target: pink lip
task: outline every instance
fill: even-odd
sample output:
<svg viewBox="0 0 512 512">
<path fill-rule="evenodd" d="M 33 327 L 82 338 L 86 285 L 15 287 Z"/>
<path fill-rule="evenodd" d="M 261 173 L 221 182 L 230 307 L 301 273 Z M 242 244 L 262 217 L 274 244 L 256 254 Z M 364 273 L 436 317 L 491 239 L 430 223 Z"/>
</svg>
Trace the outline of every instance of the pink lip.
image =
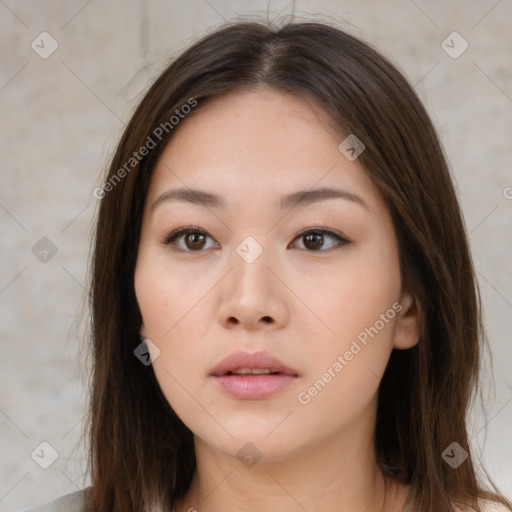
<svg viewBox="0 0 512 512">
<path fill-rule="evenodd" d="M 237 351 L 224 358 L 211 372 L 211 376 L 226 393 L 236 398 L 250 400 L 264 399 L 292 383 L 298 376 L 297 371 L 283 363 L 269 352 L 257 352 L 253 353 Z M 233 375 L 228 373 L 239 368 L 269 369 L 274 374 L 246 375 Z"/>
</svg>

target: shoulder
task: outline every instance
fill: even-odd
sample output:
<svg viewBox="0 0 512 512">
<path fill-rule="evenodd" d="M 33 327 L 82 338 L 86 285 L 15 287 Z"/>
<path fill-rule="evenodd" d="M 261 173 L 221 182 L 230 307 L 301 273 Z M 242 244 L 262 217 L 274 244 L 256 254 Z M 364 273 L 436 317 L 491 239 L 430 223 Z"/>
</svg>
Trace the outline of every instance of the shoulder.
<svg viewBox="0 0 512 512">
<path fill-rule="evenodd" d="M 89 488 L 65 495 L 49 503 L 34 507 L 24 509 L 18 512 L 84 512 L 85 495 Z"/>
</svg>

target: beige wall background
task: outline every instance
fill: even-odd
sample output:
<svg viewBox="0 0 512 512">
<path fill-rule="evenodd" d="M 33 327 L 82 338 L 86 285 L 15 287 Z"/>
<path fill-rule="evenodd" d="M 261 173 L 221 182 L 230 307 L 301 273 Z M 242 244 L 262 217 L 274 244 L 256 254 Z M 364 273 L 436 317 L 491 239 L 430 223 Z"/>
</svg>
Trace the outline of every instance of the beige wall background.
<svg viewBox="0 0 512 512">
<path fill-rule="evenodd" d="M 1 436 L 0 511 L 11 511 L 50 500 L 89 484 L 84 474 L 84 451 L 79 445 L 87 398 L 76 318 L 85 292 L 89 244 L 94 213 L 99 201 L 91 194 L 123 127 L 143 91 L 169 58 L 226 20 L 258 17 L 330 20 L 374 44 L 400 67 L 416 88 L 429 109 L 443 139 L 460 194 L 482 292 L 494 368 L 485 374 L 495 378 L 495 393 L 485 393 L 486 415 L 476 406 L 471 427 L 472 440 L 488 470 L 508 497 L 512 497 L 512 339 L 512 233 L 512 60 L 512 0 L 451 1 L 435 0 L 346 1 L 228 0 L 152 1 L 132 0 L 20 1 L 0 0 L 0 70 L 0 249 Z"/>
</svg>

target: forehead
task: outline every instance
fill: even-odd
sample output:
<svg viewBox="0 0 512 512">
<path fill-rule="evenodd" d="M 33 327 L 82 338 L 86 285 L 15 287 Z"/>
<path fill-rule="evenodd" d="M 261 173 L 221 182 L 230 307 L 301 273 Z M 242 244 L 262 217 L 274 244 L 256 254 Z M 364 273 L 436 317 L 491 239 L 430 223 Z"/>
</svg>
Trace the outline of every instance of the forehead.
<svg viewBox="0 0 512 512">
<path fill-rule="evenodd" d="M 378 200 L 377 192 L 370 178 L 357 160 L 351 162 L 337 149 L 343 137 L 335 127 L 328 113 L 315 103 L 306 99 L 267 88 L 229 93 L 209 100 L 180 122 L 158 161 L 152 177 L 149 194 L 151 200 L 165 189 L 179 187 L 202 188 L 228 197 L 280 197 L 294 191 L 331 186 L 342 187 L 367 198 L 369 202 Z"/>
</svg>

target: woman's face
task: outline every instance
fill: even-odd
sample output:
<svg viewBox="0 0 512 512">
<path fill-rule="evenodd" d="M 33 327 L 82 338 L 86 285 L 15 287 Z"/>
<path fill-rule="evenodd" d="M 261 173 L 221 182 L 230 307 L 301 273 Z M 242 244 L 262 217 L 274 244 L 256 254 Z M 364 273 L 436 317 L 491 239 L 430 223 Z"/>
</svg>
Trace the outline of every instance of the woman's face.
<svg viewBox="0 0 512 512">
<path fill-rule="evenodd" d="M 342 141 L 328 126 L 327 113 L 301 99 L 269 89 L 220 96 L 181 122 L 155 168 L 148 191 L 135 275 L 135 288 L 157 380 L 170 405 L 201 442 L 225 454 L 279 460 L 318 448 L 337 439 L 349 444 L 355 432 L 373 432 L 377 391 L 392 348 L 410 348 L 418 338 L 411 297 L 402 292 L 397 244 L 391 218 L 378 191 L 348 146 L 343 153 L 338 147 Z M 188 227 L 192 234 L 174 232 Z"/>
</svg>

